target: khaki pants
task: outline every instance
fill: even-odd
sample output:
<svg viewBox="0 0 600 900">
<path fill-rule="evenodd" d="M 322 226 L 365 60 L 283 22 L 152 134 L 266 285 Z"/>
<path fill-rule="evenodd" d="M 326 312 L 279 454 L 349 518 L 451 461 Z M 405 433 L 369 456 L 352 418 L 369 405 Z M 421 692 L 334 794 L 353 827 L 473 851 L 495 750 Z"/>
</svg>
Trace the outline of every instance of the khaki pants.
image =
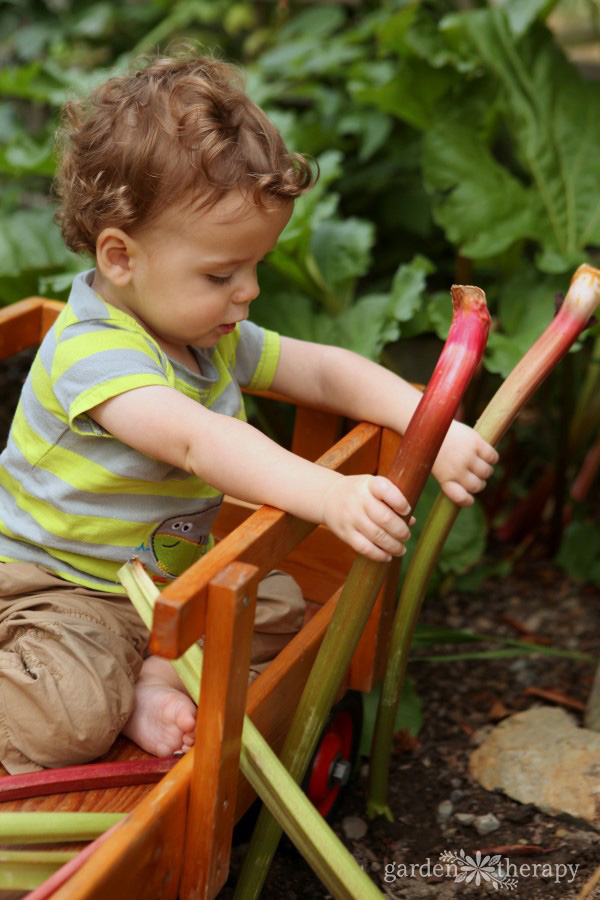
<svg viewBox="0 0 600 900">
<path fill-rule="evenodd" d="M 0 760 L 10 774 L 88 762 L 109 750 L 133 711 L 135 699 L 134 685 L 147 652 L 148 632 L 126 595 L 91 590 L 59 578 L 42 567 L 28 563 L 0 563 Z M 259 583 L 250 675 L 251 681 L 302 627 L 305 603 L 296 581 L 281 572 L 273 572 Z"/>
</svg>

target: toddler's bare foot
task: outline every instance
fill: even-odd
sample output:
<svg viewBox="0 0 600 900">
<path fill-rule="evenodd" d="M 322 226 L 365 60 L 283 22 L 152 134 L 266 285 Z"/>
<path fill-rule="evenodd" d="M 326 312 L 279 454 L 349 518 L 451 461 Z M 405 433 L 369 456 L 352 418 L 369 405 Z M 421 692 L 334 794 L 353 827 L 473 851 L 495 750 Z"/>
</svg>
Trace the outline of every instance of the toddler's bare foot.
<svg viewBox="0 0 600 900">
<path fill-rule="evenodd" d="M 159 657 L 151 656 L 144 660 L 140 676 L 135 686 L 136 700 L 134 709 L 123 730 L 124 734 L 149 753 L 159 757 L 166 757 L 176 752 L 188 750 L 194 744 L 196 708 L 170 662 Z"/>
</svg>

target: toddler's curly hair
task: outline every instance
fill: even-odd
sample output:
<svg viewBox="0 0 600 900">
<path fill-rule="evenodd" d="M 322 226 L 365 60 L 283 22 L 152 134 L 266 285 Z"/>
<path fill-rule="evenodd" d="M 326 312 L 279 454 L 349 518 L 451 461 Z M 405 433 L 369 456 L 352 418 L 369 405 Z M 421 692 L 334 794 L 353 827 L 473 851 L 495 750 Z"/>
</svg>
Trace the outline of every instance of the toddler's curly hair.
<svg viewBox="0 0 600 900">
<path fill-rule="evenodd" d="M 72 100 L 65 105 L 57 138 L 59 163 L 52 190 L 60 205 L 56 218 L 67 246 L 75 252 L 95 252 L 96 240 L 103 227 L 118 227 L 131 234 L 155 221 L 168 206 L 187 202 L 210 207 L 235 188 L 264 209 L 301 195 L 313 185 L 318 173 L 305 156 L 288 151 L 276 127 L 245 93 L 242 74 L 234 65 L 208 56 L 190 56 L 189 49 L 176 57 L 152 59 L 134 74 L 110 78 L 86 99 Z"/>
</svg>

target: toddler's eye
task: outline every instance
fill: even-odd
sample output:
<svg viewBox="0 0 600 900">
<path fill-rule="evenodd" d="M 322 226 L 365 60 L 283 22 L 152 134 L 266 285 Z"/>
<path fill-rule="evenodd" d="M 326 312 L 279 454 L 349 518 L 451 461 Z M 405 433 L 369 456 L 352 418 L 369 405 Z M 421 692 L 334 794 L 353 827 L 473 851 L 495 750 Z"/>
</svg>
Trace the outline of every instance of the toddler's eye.
<svg viewBox="0 0 600 900">
<path fill-rule="evenodd" d="M 206 274 L 206 278 L 214 284 L 223 285 L 231 282 L 233 275 L 225 276 L 219 276 L 210 274 Z"/>
</svg>

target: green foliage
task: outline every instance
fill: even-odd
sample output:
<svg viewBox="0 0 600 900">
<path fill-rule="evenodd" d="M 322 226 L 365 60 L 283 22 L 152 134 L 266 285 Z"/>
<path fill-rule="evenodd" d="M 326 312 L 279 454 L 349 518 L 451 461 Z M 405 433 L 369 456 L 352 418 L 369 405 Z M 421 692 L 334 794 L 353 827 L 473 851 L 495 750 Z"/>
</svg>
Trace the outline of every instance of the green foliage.
<svg viewBox="0 0 600 900">
<path fill-rule="evenodd" d="M 592 583 L 600 588 L 600 525 L 589 522 L 582 519 L 578 519 L 571 523 L 567 529 L 557 557 L 557 562 L 569 576 L 582 583 Z"/>
<path fill-rule="evenodd" d="M 421 730 L 424 720 L 421 701 L 412 684 L 411 678 L 406 676 L 399 701 L 395 723 L 395 732 L 406 729 L 411 736 L 416 736 Z M 382 685 L 378 684 L 370 693 L 362 695 L 363 705 L 363 726 L 361 734 L 360 755 L 368 757 L 371 751 L 372 739 Z"/>
</svg>

